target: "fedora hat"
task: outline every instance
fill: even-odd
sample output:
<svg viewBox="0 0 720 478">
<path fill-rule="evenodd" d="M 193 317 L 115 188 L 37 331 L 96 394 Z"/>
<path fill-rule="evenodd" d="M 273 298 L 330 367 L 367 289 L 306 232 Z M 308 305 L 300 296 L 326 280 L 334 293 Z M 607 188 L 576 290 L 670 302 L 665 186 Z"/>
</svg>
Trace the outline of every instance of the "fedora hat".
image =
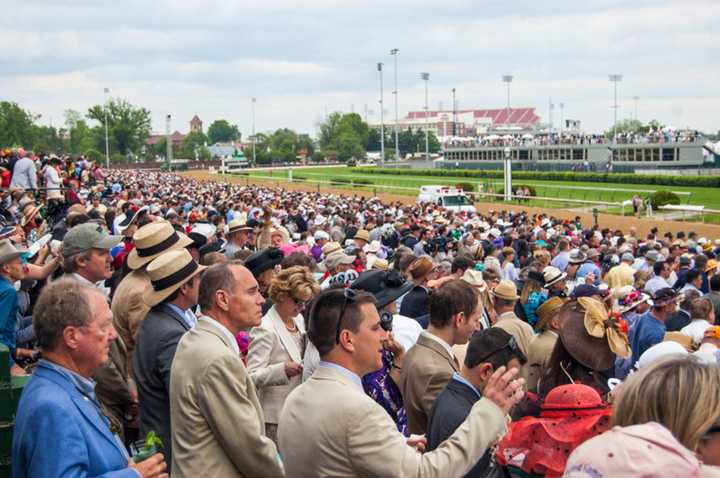
<svg viewBox="0 0 720 478">
<path fill-rule="evenodd" d="M 245 261 L 245 267 L 250 270 L 253 276 L 257 277 L 267 270 L 275 267 L 276 265 L 281 263 L 284 257 L 282 251 L 276 248 L 268 248 L 251 254 Z"/>
<path fill-rule="evenodd" d="M 342 246 L 337 242 L 332 241 L 334 242 L 329 242 L 322 246 L 322 252 L 324 256 L 327 256 L 335 252 L 342 250 Z"/>
<path fill-rule="evenodd" d="M 386 271 L 389 269 L 389 265 L 387 260 L 383 259 L 377 259 L 372 263 L 371 270 L 375 270 Z"/>
<path fill-rule="evenodd" d="M 574 249 L 569 252 L 568 259 L 569 264 L 580 264 L 584 263 L 587 258 L 587 256 L 582 250 Z"/>
<path fill-rule="evenodd" d="M 561 271 L 557 268 L 553 266 L 546 266 L 543 271 L 543 275 L 545 283 L 545 289 L 560 281 L 566 278 L 567 274 Z"/>
<path fill-rule="evenodd" d="M 517 300 L 519 297 L 517 294 L 517 289 L 515 285 L 512 281 L 503 280 L 490 292 L 493 296 L 504 300 L 513 301 Z"/>
<path fill-rule="evenodd" d="M 177 232 L 169 222 L 163 221 L 148 224 L 140 228 L 134 233 L 133 238 L 135 246 L 131 252 L 127 255 L 127 263 L 130 268 L 134 270 L 139 268 L 147 264 L 164 252 L 171 250 L 182 249 L 192 244 L 194 241 L 184 234 Z"/>
<path fill-rule="evenodd" d="M 538 317 L 537 328 L 544 330 L 547 328 L 547 324 L 556 316 L 557 316 L 559 311 L 564 304 L 564 300 L 559 297 L 551 297 L 536 309 L 536 314 Z"/>
<path fill-rule="evenodd" d="M 15 248 L 9 239 L 4 239 L 0 241 L 0 264 L 4 264 L 21 256 L 27 252 L 27 251 Z"/>
<path fill-rule="evenodd" d="M 476 288 L 481 292 L 485 292 L 487 288 L 487 285 L 482 276 L 482 272 L 472 269 L 467 269 L 463 274 L 460 279 L 465 282 Z"/>
<path fill-rule="evenodd" d="M 151 280 L 152 288 L 146 290 L 143 295 L 143 299 L 146 304 L 152 307 L 160 303 L 168 297 L 181 286 L 206 269 L 206 266 L 200 266 L 193 260 L 191 254 L 185 249 L 167 251 L 151 261 L 146 270 Z"/>
<path fill-rule="evenodd" d="M 227 228 L 227 233 L 232 234 L 236 232 L 243 231 L 243 230 L 248 231 L 252 230 L 253 228 L 249 226 L 246 222 L 240 219 L 234 219 L 228 223 Z"/>
<path fill-rule="evenodd" d="M 359 229 L 356 233 L 353 238 L 354 239 L 362 240 L 367 243 L 371 242 L 368 240 L 370 239 L 368 231 L 363 229 Z"/>
</svg>

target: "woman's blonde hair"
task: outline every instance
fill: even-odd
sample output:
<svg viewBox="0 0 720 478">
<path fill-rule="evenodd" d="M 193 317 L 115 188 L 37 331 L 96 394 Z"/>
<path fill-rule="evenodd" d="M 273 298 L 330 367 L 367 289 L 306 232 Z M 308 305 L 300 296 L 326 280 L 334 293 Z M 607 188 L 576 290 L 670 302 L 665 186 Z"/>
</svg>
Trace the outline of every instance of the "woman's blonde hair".
<svg viewBox="0 0 720 478">
<path fill-rule="evenodd" d="M 532 292 L 541 292 L 544 288 L 543 284 L 531 278 L 527 278 L 523 285 L 523 288 L 521 292 L 520 299 L 520 304 L 526 304 Z"/>
<path fill-rule="evenodd" d="M 306 267 L 300 266 L 294 266 L 282 270 L 274 276 L 271 282 L 269 290 L 269 296 L 274 303 L 278 303 L 289 297 L 290 298 L 306 301 L 310 299 L 315 295 L 319 293 L 320 288 L 312 273 Z"/>
<path fill-rule="evenodd" d="M 656 422 L 669 429 L 678 440 L 689 449 L 694 451 L 709 428 L 720 421 L 720 367 L 716 364 L 705 364 L 693 356 L 663 359 L 631 375 L 622 386 L 614 406 L 612 421 L 613 426 L 627 426 L 652 422 Z"/>
</svg>

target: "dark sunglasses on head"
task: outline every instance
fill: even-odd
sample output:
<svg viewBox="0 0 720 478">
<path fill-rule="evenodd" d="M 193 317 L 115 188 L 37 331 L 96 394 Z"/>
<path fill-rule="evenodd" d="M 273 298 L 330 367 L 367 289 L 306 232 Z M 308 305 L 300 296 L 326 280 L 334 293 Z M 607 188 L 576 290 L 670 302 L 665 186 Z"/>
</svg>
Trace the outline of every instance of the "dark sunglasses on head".
<svg viewBox="0 0 720 478">
<path fill-rule="evenodd" d="M 340 334 L 341 330 L 341 326 L 348 303 L 354 303 L 356 299 L 356 291 L 347 287 L 344 291 L 344 299 L 337 322 L 336 339 L 336 343 L 340 344 L 339 343 Z"/>
<path fill-rule="evenodd" d="M 506 349 L 510 349 L 515 355 L 520 355 L 520 350 L 518 346 L 517 342 L 514 336 L 510 336 L 510 338 L 507 343 L 496 349 L 487 354 L 477 361 L 477 365 L 487 361 L 490 357 L 499 352 Z"/>
</svg>

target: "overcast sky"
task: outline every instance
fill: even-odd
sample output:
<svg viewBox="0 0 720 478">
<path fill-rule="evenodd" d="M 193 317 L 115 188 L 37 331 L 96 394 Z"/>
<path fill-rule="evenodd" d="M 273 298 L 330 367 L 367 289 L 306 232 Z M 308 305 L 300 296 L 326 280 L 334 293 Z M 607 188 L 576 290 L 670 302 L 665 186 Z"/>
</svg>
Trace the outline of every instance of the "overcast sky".
<svg viewBox="0 0 720 478">
<path fill-rule="evenodd" d="M 258 132 L 287 127 L 313 134 L 326 111 L 373 111 L 370 122 L 379 119 L 379 83 L 376 62 L 385 62 L 386 122 L 392 117 L 393 61 L 389 49 L 399 48 L 399 116 L 423 107 L 425 94 L 419 72 L 430 72 L 430 107 L 451 107 L 451 89 L 456 87 L 459 108 L 502 108 L 507 101 L 501 74 L 513 74 L 511 106 L 535 107 L 542 120 L 547 122 L 549 98 L 564 105 L 564 118 L 581 120 L 585 131 L 602 131 L 612 124 L 613 86 L 608 80 L 609 72 L 625 75 L 619 86 L 620 119 L 634 116 L 636 95 L 639 120 L 657 119 L 668 125 L 714 131 L 720 129 L 720 0 L 653 1 L 587 0 L 424 1 L 420 0 L 361 1 L 307 0 L 219 1 L 165 0 L 0 0 L 4 10 L 0 18 L 0 99 L 14 101 L 58 127 L 68 107 L 85 113 L 88 107 L 103 101 L 103 87 L 114 96 L 151 109 L 155 131 L 164 131 L 165 114 L 173 114 L 173 128 L 186 133 L 190 118 L 196 113 L 208 127 L 213 119 L 226 118 L 247 134 L 251 127 L 251 97 L 257 97 L 256 122 Z M 556 126 L 560 116 L 558 105 L 553 113 Z"/>
</svg>

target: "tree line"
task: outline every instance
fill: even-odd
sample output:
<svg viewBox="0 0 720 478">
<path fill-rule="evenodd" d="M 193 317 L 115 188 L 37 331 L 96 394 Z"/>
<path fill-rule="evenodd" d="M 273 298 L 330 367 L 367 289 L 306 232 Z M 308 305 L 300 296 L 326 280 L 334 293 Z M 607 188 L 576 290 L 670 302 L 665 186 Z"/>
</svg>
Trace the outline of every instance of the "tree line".
<svg viewBox="0 0 720 478">
<path fill-rule="evenodd" d="M 114 98 L 105 103 L 92 106 L 84 113 L 71 109 L 65 110 L 63 124 L 58 127 L 38 124 L 40 117 L 20 107 L 16 102 L 0 101 L 0 147 L 22 146 L 39 152 L 78 155 L 84 154 L 93 160 L 100 160 L 104 157 L 106 136 L 105 125 L 107 114 L 107 138 L 112 162 L 147 160 L 166 156 L 167 144 L 164 137 L 152 144 L 146 144 L 151 132 L 151 114 L 148 109 L 134 105 L 123 99 Z M 356 113 L 333 112 L 319 126 L 319 137 L 316 141 L 308 135 L 286 128 L 257 133 L 254 138 L 246 136 L 243 152 L 247 158 L 261 164 L 284 162 L 295 162 L 302 158 L 317 162 L 327 159 L 345 161 L 365 158 L 368 152 L 380 152 L 380 131 L 372 128 Z M 181 144 L 173 146 L 173 158 L 210 159 L 208 146 L 220 142 L 242 141 L 242 136 L 237 126 L 224 119 L 216 119 L 205 132 L 193 132 L 186 135 Z M 425 152 L 425 132 L 420 129 L 399 132 L 398 144 L 401 156 Z M 385 131 L 385 155 L 388 160 L 395 156 L 393 131 L 389 126 Z M 440 145 L 435 135 L 430 132 L 429 143 L 431 153 L 439 151 Z"/>
</svg>

